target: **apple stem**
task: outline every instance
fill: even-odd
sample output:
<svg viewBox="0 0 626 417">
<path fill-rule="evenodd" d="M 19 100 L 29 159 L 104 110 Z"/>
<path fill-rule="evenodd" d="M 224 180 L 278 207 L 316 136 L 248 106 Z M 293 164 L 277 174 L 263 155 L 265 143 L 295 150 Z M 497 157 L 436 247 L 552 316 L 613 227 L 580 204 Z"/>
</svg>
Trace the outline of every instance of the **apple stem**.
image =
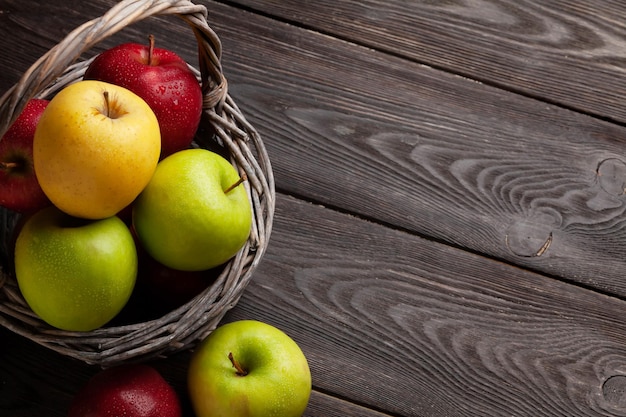
<svg viewBox="0 0 626 417">
<path fill-rule="evenodd" d="M 233 184 L 223 192 L 226 194 L 227 194 L 238 186 L 242 183 L 247 180 L 247 176 L 244 172 L 241 177 L 238 180 L 238 181 Z"/>
<path fill-rule="evenodd" d="M 148 65 L 153 65 L 153 56 L 155 44 L 155 36 L 151 34 L 149 36 L 149 41 L 148 60 Z"/>
<path fill-rule="evenodd" d="M 246 376 L 248 373 L 234 357 L 232 352 L 230 352 L 228 356 L 229 359 L 236 370 L 236 374 L 239 376 Z"/>
<path fill-rule="evenodd" d="M 0 170 L 7 170 L 7 171 L 15 168 L 18 167 L 19 164 L 16 162 L 8 162 L 0 161 Z"/>
<path fill-rule="evenodd" d="M 103 94 L 105 102 L 105 116 L 110 117 L 111 112 L 110 109 L 110 102 L 109 93 L 108 91 L 104 91 Z"/>
</svg>

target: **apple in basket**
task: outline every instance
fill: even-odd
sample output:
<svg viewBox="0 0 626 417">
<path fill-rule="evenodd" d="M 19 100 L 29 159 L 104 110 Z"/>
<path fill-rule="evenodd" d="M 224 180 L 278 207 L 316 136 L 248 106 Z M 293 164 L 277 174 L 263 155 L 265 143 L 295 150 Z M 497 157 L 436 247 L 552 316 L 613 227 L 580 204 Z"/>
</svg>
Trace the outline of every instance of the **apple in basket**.
<svg viewBox="0 0 626 417">
<path fill-rule="evenodd" d="M 205 149 L 187 149 L 175 153 L 160 161 L 152 178 L 133 204 L 132 224 L 141 245 L 151 257 L 165 266 L 182 271 L 198 271 L 211 269 L 228 261 L 243 247 L 249 236 L 252 223 L 252 209 L 243 181 L 236 169 L 228 160 L 216 153 Z"/>
<path fill-rule="evenodd" d="M 139 298 L 142 309 L 146 312 L 164 314 L 181 306 L 191 300 L 213 284 L 223 269 L 219 267 L 208 270 L 196 271 L 183 271 L 170 268 L 158 262 L 146 253 L 141 244 L 137 245 L 139 257 L 139 270 L 134 297 Z"/>
<path fill-rule="evenodd" d="M 79 81 L 64 88 L 53 97 L 42 115 L 35 132 L 33 151 L 35 172 L 42 189 L 55 206 L 73 216 L 91 219 L 100 219 L 114 215 L 130 204 L 143 189 L 153 175 L 159 159 L 161 142 L 158 122 L 154 113 L 144 100 L 129 90 L 119 86 L 97 81 Z"/>
<path fill-rule="evenodd" d="M 125 223 L 116 216 L 98 220 L 81 219 L 68 215 L 54 206 L 49 206 L 28 217 L 20 230 L 15 243 L 14 256 L 15 274 L 20 291 L 31 309 L 44 321 L 56 328 L 72 331 L 89 331 L 103 326 L 119 313 L 129 300 L 135 285 L 138 267 L 137 251 L 133 237 Z"/>
<path fill-rule="evenodd" d="M 138 417 L 181 417 L 182 413 L 179 397 L 176 392 L 155 368 L 144 364 L 127 364 L 105 369 L 94 376 L 77 392 L 70 406 L 68 417 L 111 417 L 115 416 Z"/>
<path fill-rule="evenodd" d="M 33 99 L 28 101 L 20 114 L 0 140 L 0 205 L 16 212 L 32 212 L 51 204 L 41 188 L 35 174 L 33 159 L 33 143 L 36 127 L 43 112 L 48 104 L 48 100 L 40 99 Z"/>
<path fill-rule="evenodd" d="M 160 124 L 162 139 L 161 158 L 190 146 L 200 122 L 203 102 L 203 96 L 199 82 L 184 60 L 174 52 L 164 49 L 154 47 L 154 37 L 150 36 L 149 45 L 133 43 L 125 43 L 104 51 L 94 59 L 85 72 L 84 78 L 99 80 L 119 85 L 131 90 L 144 99 L 154 111 Z"/>
<path fill-rule="evenodd" d="M 300 417 L 306 409 L 311 391 L 311 375 L 307 360 L 300 348 L 292 338 L 278 328 L 263 322 L 252 320 L 242 320 L 229 323 L 219 327 L 197 346 L 188 368 L 187 382 L 190 399 L 197 417 L 216 417 L 220 416 L 239 417 L 263 417 L 267 416 Z"/>
</svg>

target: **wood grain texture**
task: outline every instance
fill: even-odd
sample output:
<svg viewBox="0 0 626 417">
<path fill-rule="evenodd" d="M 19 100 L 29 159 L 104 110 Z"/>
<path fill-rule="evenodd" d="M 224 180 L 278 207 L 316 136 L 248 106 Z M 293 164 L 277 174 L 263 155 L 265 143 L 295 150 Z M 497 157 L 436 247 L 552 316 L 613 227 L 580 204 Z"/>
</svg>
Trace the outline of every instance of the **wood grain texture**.
<svg viewBox="0 0 626 417">
<path fill-rule="evenodd" d="M 623 152 L 626 129 L 412 63 L 391 56 L 280 23 L 216 3 L 207 3 L 212 16 L 210 21 L 224 41 L 224 64 L 233 94 L 267 142 L 280 189 L 419 234 L 620 295 L 626 294 L 621 269 L 624 256 L 624 186 L 626 174 Z M 163 41 L 192 61 L 194 52 L 186 26 L 168 24 L 169 32 Z M 24 6 L 12 6 L 9 23 L 20 27 L 4 26 L 7 36 L 11 30 L 45 31 L 33 20 L 29 20 Z M 128 28 L 111 42 L 137 40 L 157 26 L 154 21 Z M 106 9 L 109 2 L 99 2 L 96 9 Z M 54 15 L 53 6 L 44 15 Z"/>
<path fill-rule="evenodd" d="M 381 52 L 207 0 L 213 24 L 225 43 L 225 65 L 234 97 L 261 132 L 271 153 L 281 194 L 270 248 L 246 294 L 227 319 L 256 318 L 283 328 L 303 347 L 312 367 L 315 390 L 306 416 L 530 416 L 535 417 L 626 416 L 626 329 L 623 318 L 626 302 L 567 283 L 572 282 L 623 296 L 626 288 L 622 278 L 626 165 L 623 155 L 625 130 L 619 126 L 459 77 Z M 0 329 L 0 416 L 64 416 L 71 397 L 95 370 L 47 351 Z M 67 8 L 71 20 L 98 13 L 114 1 L 47 3 L 33 14 L 20 1 L 0 0 L 0 51 L 15 50 L 15 33 L 22 33 L 35 50 L 1 56 L 0 89 L 6 89 L 35 58 L 64 34 L 61 26 L 45 27 Z M 191 60 L 194 52 L 185 27 L 169 24 L 163 40 Z M 183 393 L 187 352 L 156 364 Z M 467 14 L 471 5 L 484 7 L 505 2 L 413 2 L 447 17 L 455 4 Z M 139 39 L 151 25 L 131 28 L 115 40 Z M 535 269 L 563 279 L 557 280 L 526 269 Z"/>
<path fill-rule="evenodd" d="M 303 349 L 311 365 L 315 390 L 305 416 L 418 416 L 422 417 L 463 416 L 526 416 L 541 417 L 618 416 L 626 414 L 622 383 L 626 375 L 626 327 L 622 319 L 626 303 L 485 258 L 282 195 L 278 199 L 277 221 L 272 246 L 240 303 L 229 314 L 226 320 L 259 319 L 285 330 Z M 0 416 L 23 417 L 35 415 L 62 417 L 76 390 L 97 370 L 44 350 L 23 339 L 0 330 Z M 186 368 L 189 357 L 187 352 L 154 364 L 184 397 Z"/>
<path fill-rule="evenodd" d="M 249 8 L 287 21 L 439 68 L 582 111 L 625 122 L 626 114 L 623 98 L 626 94 L 624 85 L 626 54 L 626 25 L 620 17 L 626 15 L 626 3 L 615 1 L 561 0 L 546 2 L 530 0 L 494 0 L 406 1 L 396 0 L 381 2 L 373 0 L 323 1 L 235 0 L 228 3 L 243 5 Z"/>
<path fill-rule="evenodd" d="M 213 21 L 225 44 L 224 66 L 231 83 L 231 92 L 266 140 L 276 174 L 277 186 L 283 191 L 450 244 L 620 295 L 626 295 L 622 269 L 626 255 L 625 236 L 625 128 L 468 80 L 335 39 L 247 14 L 240 18 L 223 5 L 211 4 Z"/>
<path fill-rule="evenodd" d="M 78 390 L 100 370 L 50 352 L 39 346 L 0 327 L 0 358 L 0 417 L 30 417 L 35 416 L 66 417 L 71 402 Z M 314 417 L 318 416 L 337 417 L 349 416 L 360 417 L 384 417 L 388 415 L 337 397 L 317 391 L 313 391 L 304 417 Z M 186 392 L 186 374 L 190 353 L 184 352 L 178 354 L 166 361 L 157 361 L 149 362 L 172 386 L 179 396 L 183 410 L 183 417 L 195 417 Z"/>
<path fill-rule="evenodd" d="M 625 415 L 624 403 L 603 383 L 613 377 L 621 378 L 626 370 L 625 330 L 623 319 L 624 302 L 587 291 L 484 258 L 290 198 L 281 198 L 278 205 L 276 231 L 268 255 L 243 299 L 228 319 L 257 318 L 282 327 L 302 346 L 312 365 L 316 388 L 403 416 L 578 416 Z"/>
</svg>

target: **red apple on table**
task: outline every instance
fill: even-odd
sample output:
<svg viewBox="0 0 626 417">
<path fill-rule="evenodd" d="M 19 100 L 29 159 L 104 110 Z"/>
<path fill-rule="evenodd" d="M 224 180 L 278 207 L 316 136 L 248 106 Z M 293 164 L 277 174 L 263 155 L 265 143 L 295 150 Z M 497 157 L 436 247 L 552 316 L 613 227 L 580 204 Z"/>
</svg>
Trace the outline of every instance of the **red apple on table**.
<svg viewBox="0 0 626 417">
<path fill-rule="evenodd" d="M 203 94 L 198 80 L 185 61 L 177 54 L 168 50 L 154 47 L 154 39 L 151 35 L 149 45 L 133 43 L 125 43 L 104 51 L 93 60 L 83 78 L 103 81 L 122 86 L 132 91 L 146 101 L 156 115 L 161 129 L 162 143 L 161 158 L 190 146 L 198 127 L 202 111 Z"/>
<path fill-rule="evenodd" d="M 121 365 L 101 371 L 89 380 L 86 384 L 75 396 L 70 406 L 68 417 L 112 417 L 116 416 L 137 417 L 181 417 L 182 413 L 180 400 L 176 392 L 154 367 L 143 364 Z"/>
<path fill-rule="evenodd" d="M 51 204 L 40 186 L 35 174 L 33 162 L 33 140 L 35 131 L 41 115 L 48 104 L 48 100 L 40 99 L 31 99 L 27 103 L 21 113 L 0 140 L 0 205 L 16 212 L 32 212 Z"/>
</svg>

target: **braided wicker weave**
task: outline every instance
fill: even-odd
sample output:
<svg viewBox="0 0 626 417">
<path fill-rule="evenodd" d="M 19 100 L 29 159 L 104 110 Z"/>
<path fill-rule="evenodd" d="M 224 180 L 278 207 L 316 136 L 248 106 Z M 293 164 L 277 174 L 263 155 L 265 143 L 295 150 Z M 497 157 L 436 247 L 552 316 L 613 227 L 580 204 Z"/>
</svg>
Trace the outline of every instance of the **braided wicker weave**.
<svg viewBox="0 0 626 417">
<path fill-rule="evenodd" d="M 0 209 L 0 229 L 2 241 L 0 251 L 0 325 L 62 354 L 79 359 L 87 363 L 109 366 L 125 362 L 145 360 L 164 356 L 190 347 L 205 337 L 216 327 L 227 311 L 237 303 L 266 249 L 271 230 L 274 211 L 274 182 L 270 162 L 262 141 L 257 132 L 247 121 L 228 93 L 226 80 L 221 69 L 221 41 L 208 25 L 206 8 L 186 0 L 123 0 L 100 17 L 80 26 L 33 64 L 17 83 L 0 98 L 0 138 L 30 98 L 50 98 L 63 87 L 81 79 L 91 59 L 81 60 L 81 56 L 101 41 L 131 24 L 155 15 L 176 15 L 187 23 L 192 30 L 198 43 L 199 66 L 195 71 L 202 84 L 204 95 L 204 116 L 209 122 L 213 131 L 210 138 L 196 138 L 197 146 L 207 148 L 217 143 L 227 149 L 232 164 L 247 177 L 246 185 L 253 210 L 253 224 L 251 234 L 246 244 L 226 266 L 214 283 L 203 292 L 184 305 L 154 320 L 114 327 L 108 326 L 89 332 L 71 332 L 54 329 L 43 322 L 31 311 L 22 297 L 11 269 L 11 234 L 17 216 L 6 210 Z"/>
</svg>

